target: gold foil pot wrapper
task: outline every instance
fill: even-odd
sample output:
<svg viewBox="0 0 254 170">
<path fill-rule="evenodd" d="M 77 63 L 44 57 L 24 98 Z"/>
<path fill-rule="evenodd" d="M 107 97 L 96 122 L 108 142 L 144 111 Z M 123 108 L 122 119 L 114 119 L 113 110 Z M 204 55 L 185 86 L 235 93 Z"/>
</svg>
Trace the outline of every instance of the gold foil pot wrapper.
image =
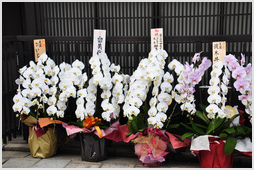
<svg viewBox="0 0 254 170">
<path fill-rule="evenodd" d="M 22 120 L 20 120 L 28 126 L 31 127 L 36 125 L 37 123 L 37 119 L 30 115 L 28 117 Z"/>
<path fill-rule="evenodd" d="M 31 127 L 29 127 L 29 135 L 28 142 L 30 150 L 32 157 L 39 158 L 46 158 L 54 156 L 56 153 L 58 145 L 58 139 L 57 132 L 52 128 L 48 128 L 47 132 L 43 135 L 37 138 L 36 134 L 33 128 Z"/>
</svg>

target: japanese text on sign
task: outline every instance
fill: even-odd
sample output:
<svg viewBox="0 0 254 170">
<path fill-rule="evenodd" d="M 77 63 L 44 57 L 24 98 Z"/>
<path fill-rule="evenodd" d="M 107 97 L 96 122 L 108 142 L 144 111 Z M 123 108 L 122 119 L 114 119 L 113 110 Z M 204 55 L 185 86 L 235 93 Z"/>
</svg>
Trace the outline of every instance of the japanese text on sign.
<svg viewBox="0 0 254 170">
<path fill-rule="evenodd" d="M 157 28 L 155 29 L 151 29 L 151 49 L 155 49 L 154 48 L 157 50 L 160 49 L 163 49 L 163 29 L 161 28 Z"/>
<path fill-rule="evenodd" d="M 94 30 L 93 48 L 93 56 L 98 55 L 102 52 L 105 52 L 105 46 L 106 34 L 106 30 Z"/>
<path fill-rule="evenodd" d="M 42 56 L 40 55 L 46 52 L 45 41 L 45 39 L 37 39 L 35 40 L 34 41 L 34 46 L 35 58 L 35 62 L 37 62 L 39 57 Z"/>
<path fill-rule="evenodd" d="M 213 64 L 219 61 L 223 61 L 226 54 L 226 41 L 223 41 L 219 42 L 213 42 L 212 46 L 213 45 L 213 47 L 212 47 L 213 49 Z"/>
</svg>

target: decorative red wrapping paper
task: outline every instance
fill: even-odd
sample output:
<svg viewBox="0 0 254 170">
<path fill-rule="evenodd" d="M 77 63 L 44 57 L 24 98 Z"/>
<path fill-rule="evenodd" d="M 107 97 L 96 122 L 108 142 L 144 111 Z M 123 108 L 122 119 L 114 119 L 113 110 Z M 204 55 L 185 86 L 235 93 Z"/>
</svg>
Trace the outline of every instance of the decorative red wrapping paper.
<svg viewBox="0 0 254 170">
<path fill-rule="evenodd" d="M 105 130 L 101 129 L 102 134 L 104 138 L 114 141 L 122 141 L 127 143 L 131 141 L 133 139 L 142 134 L 141 132 L 138 133 L 134 135 L 134 134 L 129 135 L 128 137 L 126 136 L 130 131 L 129 132 L 128 127 L 126 124 L 122 125 L 120 125 L 119 120 L 117 120 L 109 127 Z M 179 141 L 175 136 L 164 130 L 160 130 L 157 135 L 159 135 L 163 140 L 168 141 L 168 139 L 171 143 L 174 149 L 177 149 L 182 147 L 186 147 L 190 145 L 190 140 L 186 139 L 185 138 L 184 142 Z M 69 125 L 65 123 L 62 124 L 66 131 L 68 136 L 72 135 L 79 132 L 85 132 L 92 133 L 94 130 L 94 135 L 95 133 L 98 137 L 99 136 L 97 130 L 96 132 L 94 127 L 88 129 L 84 128 L 80 128 L 76 126 L 72 125 Z M 175 135 L 177 136 L 181 138 L 181 136 L 179 135 Z"/>
<path fill-rule="evenodd" d="M 173 148 L 176 149 L 189 146 L 191 142 L 190 140 L 186 138 L 185 140 L 184 138 L 184 142 L 179 141 L 175 136 L 170 133 L 166 131 L 166 133 L 168 136 Z M 178 136 L 180 138 L 182 137 L 179 135 L 175 135 Z"/>
<path fill-rule="evenodd" d="M 129 132 L 128 127 L 126 124 L 122 125 L 121 126 L 118 120 L 117 122 L 113 123 L 110 127 L 112 128 L 108 129 L 107 128 L 107 133 L 104 137 L 110 140 L 117 141 L 123 141 L 127 143 L 133 139 L 134 139 L 136 135 L 132 134 L 130 136 L 126 137 L 126 136 Z"/>
<path fill-rule="evenodd" d="M 252 152 L 239 152 L 241 153 L 248 156 L 252 157 Z"/>
<path fill-rule="evenodd" d="M 47 132 L 47 128 L 45 129 L 44 129 L 37 125 L 36 125 L 31 128 L 35 131 L 37 138 L 38 138 L 43 135 Z"/>
<path fill-rule="evenodd" d="M 95 129 L 94 127 L 89 129 L 84 128 L 80 128 L 76 126 L 72 125 L 68 125 L 67 123 L 63 123 L 62 126 L 66 129 L 67 135 L 68 136 L 75 134 L 79 132 L 85 132 L 83 131 L 90 133 Z"/>
<path fill-rule="evenodd" d="M 210 138 L 209 136 L 210 146 L 210 152 L 209 150 L 205 150 L 195 151 L 196 154 L 198 154 L 200 164 L 202 168 L 232 168 L 233 164 L 233 153 L 227 157 L 224 152 L 224 147 L 225 143 L 221 140 L 217 140 L 217 142 L 214 141 L 214 138 Z"/>
<path fill-rule="evenodd" d="M 115 122 L 109 127 L 105 130 L 101 129 L 102 135 L 102 137 L 115 141 L 121 141 L 128 142 L 135 137 L 133 136 L 135 135 L 131 135 L 128 137 L 125 136 L 129 133 L 128 129 L 129 128 L 125 126 L 127 125 L 121 125 L 121 127 L 118 120 Z M 92 133 L 92 132 L 98 136 L 99 137 L 100 137 L 98 133 L 94 127 L 88 128 L 90 129 L 84 128 L 80 128 L 76 126 L 72 125 L 69 125 L 65 123 L 62 124 L 62 125 L 66 130 L 68 136 L 73 135 L 80 132 Z"/>
</svg>

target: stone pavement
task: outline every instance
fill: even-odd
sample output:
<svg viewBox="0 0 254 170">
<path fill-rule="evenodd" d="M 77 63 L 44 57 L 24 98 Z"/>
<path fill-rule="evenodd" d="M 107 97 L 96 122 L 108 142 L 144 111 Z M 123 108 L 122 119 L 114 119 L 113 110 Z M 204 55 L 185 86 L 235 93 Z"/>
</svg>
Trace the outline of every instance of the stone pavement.
<svg viewBox="0 0 254 170">
<path fill-rule="evenodd" d="M 17 137 L 19 138 L 14 139 L 7 144 L 2 146 L 2 168 L 148 168 L 141 165 L 137 157 L 134 153 L 134 145 L 130 143 L 127 144 L 122 142 L 112 142 L 108 148 L 108 152 L 109 156 L 106 160 L 98 162 L 87 162 L 81 160 L 79 143 L 73 139 L 69 142 L 63 146 L 59 148 L 56 155 L 52 157 L 44 159 L 37 158 L 33 158 L 30 154 L 28 144 L 21 137 Z M 199 162 L 197 157 L 193 156 L 188 150 L 183 152 L 175 153 L 176 154 L 171 153 L 167 156 L 166 160 L 160 168 L 200 168 Z M 233 168 L 252 168 L 252 158 L 239 153 L 235 153 L 234 157 L 234 161 Z"/>
</svg>

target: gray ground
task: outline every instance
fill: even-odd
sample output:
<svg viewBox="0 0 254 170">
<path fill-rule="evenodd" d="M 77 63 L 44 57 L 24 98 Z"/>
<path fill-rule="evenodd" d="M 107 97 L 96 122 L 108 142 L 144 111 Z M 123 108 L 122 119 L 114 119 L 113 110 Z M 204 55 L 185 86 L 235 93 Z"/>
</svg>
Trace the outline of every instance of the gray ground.
<svg viewBox="0 0 254 170">
<path fill-rule="evenodd" d="M 98 162 L 87 162 L 81 160 L 80 151 L 80 147 L 78 141 L 73 139 L 62 147 L 60 147 L 56 155 L 52 157 L 44 159 L 34 158 L 30 155 L 29 148 L 28 144 L 21 137 L 17 137 L 17 138 L 10 141 L 5 146 L 3 143 L 2 152 L 2 168 L 146 168 L 139 162 L 138 158 L 134 153 L 134 147 L 132 143 L 127 144 L 122 142 L 113 142 L 109 145 L 108 152 L 109 156 L 106 160 Z M 168 155 L 166 160 L 160 168 L 200 168 L 199 162 L 197 157 L 193 156 L 188 150 L 174 154 L 172 152 Z M 252 168 L 252 158 L 239 153 L 235 152 L 234 161 L 233 168 Z"/>
</svg>

